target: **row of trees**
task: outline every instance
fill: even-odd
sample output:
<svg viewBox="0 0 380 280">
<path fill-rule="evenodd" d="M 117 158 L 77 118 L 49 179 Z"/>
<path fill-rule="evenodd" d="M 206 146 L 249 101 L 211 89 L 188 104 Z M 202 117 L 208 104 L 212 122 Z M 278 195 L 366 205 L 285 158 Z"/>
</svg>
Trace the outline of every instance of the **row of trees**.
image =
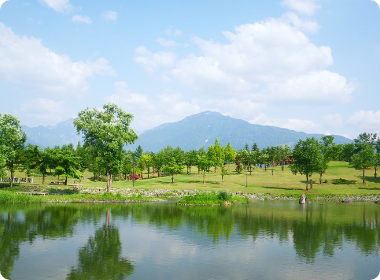
<svg viewBox="0 0 380 280">
<path fill-rule="evenodd" d="M 273 146 L 260 150 L 256 144 L 249 148 L 248 143 L 243 150 L 235 151 L 229 142 L 226 147 L 222 147 L 217 138 L 214 145 L 209 146 L 207 151 L 203 148 L 197 150 L 183 151 L 179 147 L 175 148 L 168 146 L 157 153 L 149 152 L 144 152 L 140 146 L 134 151 L 126 151 L 124 146 L 134 142 L 138 136 L 129 126 L 133 116 L 126 113 L 116 105 L 108 103 L 101 110 L 95 109 L 87 109 L 80 112 L 74 122 L 77 131 L 83 135 L 83 147 L 80 142 L 76 148 L 71 144 L 60 147 L 42 149 L 37 146 L 29 144 L 25 146 L 26 136 L 22 131 L 19 120 L 15 117 L 8 114 L 0 115 L 0 174 L 3 178 L 8 170 L 12 179 L 17 168 L 26 172 L 28 176 L 34 171 L 41 173 L 44 181 L 47 173 L 65 177 L 66 185 L 68 177 L 81 178 L 86 169 L 94 172 L 94 178 L 103 175 L 107 176 L 107 190 L 110 191 L 113 177 L 123 175 L 126 180 L 128 176 L 134 178 L 136 173 L 142 173 L 146 168 L 149 178 L 152 168 L 160 176 L 162 172 L 170 175 L 173 183 L 175 174 L 182 173 L 186 166 L 186 173 L 190 174 L 192 166 L 197 166 L 198 173 L 202 172 L 204 183 L 206 173 L 220 169 L 221 181 L 228 174 L 231 163 L 235 163 L 236 172 L 240 173 L 245 169 L 250 175 L 254 167 L 263 167 L 266 171 L 268 166 L 280 165 L 284 168 L 285 163 L 290 162 L 292 172 L 306 175 L 306 189 L 308 189 L 309 177 L 314 173 L 318 173 L 322 183 L 322 178 L 331 160 L 345 160 L 351 163 L 355 168 L 363 170 L 363 183 L 365 182 L 364 175 L 365 169 L 369 167 L 375 167 L 375 177 L 380 159 L 380 141 L 375 134 L 362 134 L 352 143 L 341 145 L 335 145 L 333 136 L 323 136 L 320 141 L 313 138 L 308 138 L 297 143 L 292 151 L 288 145 Z"/>
<path fill-rule="evenodd" d="M 343 156 L 345 160 L 349 162 L 355 168 L 362 171 L 362 182 L 365 183 L 365 170 L 370 167 L 373 167 L 375 171 L 374 176 L 376 179 L 377 175 L 377 171 L 380 164 L 380 140 L 377 136 L 377 134 L 363 133 L 358 136 L 354 141 L 354 143 L 350 143 L 343 145 L 336 145 L 333 141 L 333 136 L 323 136 L 320 142 L 314 138 L 308 138 L 305 140 L 300 140 L 295 146 L 293 150 L 293 163 L 290 167 L 294 174 L 299 173 L 306 176 L 306 188 L 308 191 L 309 177 L 314 173 L 318 173 L 320 176 L 320 184 L 322 181 L 322 176 L 328 168 L 328 163 L 332 160 L 340 159 Z"/>
</svg>

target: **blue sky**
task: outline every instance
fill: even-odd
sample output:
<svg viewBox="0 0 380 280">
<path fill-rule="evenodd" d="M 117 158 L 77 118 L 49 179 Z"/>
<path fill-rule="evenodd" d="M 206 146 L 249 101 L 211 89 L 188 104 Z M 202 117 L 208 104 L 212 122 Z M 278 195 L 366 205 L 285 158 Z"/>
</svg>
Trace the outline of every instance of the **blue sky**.
<svg viewBox="0 0 380 280">
<path fill-rule="evenodd" d="M 113 102 L 135 116 L 132 126 L 139 131 L 149 129 L 166 122 L 178 121 L 189 115 L 210 110 L 258 124 L 277 126 L 310 133 L 336 134 L 354 138 L 363 132 L 380 133 L 380 7 L 373 0 L 309 0 L 249 1 L 243 0 L 139 1 L 9 0 L 2 4 L 0 12 L 0 113 L 15 114 L 25 126 L 53 125 L 72 117 L 85 108 L 101 107 L 104 103 Z"/>
</svg>

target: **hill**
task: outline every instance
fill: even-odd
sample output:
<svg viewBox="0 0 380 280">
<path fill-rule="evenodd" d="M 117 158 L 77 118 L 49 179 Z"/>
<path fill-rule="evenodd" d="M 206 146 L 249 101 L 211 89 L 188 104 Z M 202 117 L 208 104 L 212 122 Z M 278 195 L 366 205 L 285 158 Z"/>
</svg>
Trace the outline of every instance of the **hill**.
<svg viewBox="0 0 380 280">
<path fill-rule="evenodd" d="M 246 143 L 251 147 L 253 143 L 257 143 L 260 149 L 270 146 L 275 146 L 285 144 L 292 146 L 300 139 L 305 139 L 308 137 L 314 137 L 318 139 L 324 135 L 320 134 L 310 134 L 277 127 L 252 124 L 246 121 L 226 116 L 216 112 L 205 111 L 201 113 L 189 116 L 182 120 L 177 122 L 164 124 L 142 133 L 134 145 L 128 146 L 128 148 L 134 149 L 140 144 L 145 151 L 152 151 L 156 152 L 168 145 L 175 147 L 179 146 L 184 150 L 198 149 L 203 146 L 207 147 L 214 144 L 217 137 L 222 146 L 226 146 L 229 141 L 234 149 L 240 149 L 244 147 Z M 334 143 L 341 144 L 352 142 L 349 138 L 334 135 Z"/>
<path fill-rule="evenodd" d="M 198 149 L 204 146 L 206 148 L 214 143 L 217 137 L 222 146 L 226 146 L 229 141 L 234 149 L 242 149 L 247 142 L 249 146 L 256 142 L 260 149 L 270 146 L 276 146 L 282 144 L 286 144 L 292 146 L 300 139 L 305 139 L 311 137 L 319 138 L 323 136 L 322 134 L 309 134 L 276 127 L 253 124 L 243 120 L 237 119 L 214 112 L 208 111 L 189 116 L 180 121 L 171 123 L 167 123 L 141 133 L 139 138 L 134 145 L 127 145 L 127 149 L 134 149 L 140 144 L 144 151 L 150 151 L 157 152 L 168 145 L 175 147 L 179 146 L 184 150 Z M 32 128 L 25 126 L 22 127 L 27 136 L 27 143 L 35 144 L 44 147 L 67 144 L 72 143 L 75 145 L 81 140 L 81 136 L 78 136 L 73 125 L 73 118 L 53 126 L 40 126 Z M 350 139 L 340 136 L 335 136 L 334 143 L 341 144 L 352 142 Z"/>
</svg>

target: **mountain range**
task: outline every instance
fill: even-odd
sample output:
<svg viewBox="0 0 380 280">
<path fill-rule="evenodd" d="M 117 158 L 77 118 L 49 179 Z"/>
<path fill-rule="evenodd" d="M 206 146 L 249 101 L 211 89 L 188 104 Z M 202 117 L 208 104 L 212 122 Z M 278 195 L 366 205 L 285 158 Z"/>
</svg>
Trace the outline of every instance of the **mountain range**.
<svg viewBox="0 0 380 280">
<path fill-rule="evenodd" d="M 229 141 L 233 148 L 237 150 L 242 148 L 247 144 L 251 147 L 253 143 L 257 143 L 260 149 L 270 146 L 277 146 L 282 144 L 286 144 L 292 146 L 297 143 L 299 139 L 305 139 L 308 137 L 322 138 L 323 134 L 310 134 L 282 128 L 252 124 L 246 121 L 226 116 L 216 112 L 208 111 L 189 116 L 180 121 L 171 123 L 167 123 L 141 133 L 137 141 L 133 144 L 125 148 L 134 150 L 139 144 L 146 151 L 150 151 L 157 152 L 168 145 L 175 147 L 179 146 L 184 150 L 198 149 L 204 146 L 206 148 L 210 145 L 214 144 L 217 137 L 221 145 L 225 147 Z M 22 127 L 27 136 L 27 143 L 35 144 L 43 147 L 67 144 L 72 143 L 75 145 L 81 140 L 81 136 L 77 135 L 75 128 L 73 124 L 73 118 L 53 126 L 40 126 L 32 128 L 25 126 Z M 352 140 L 339 135 L 333 135 L 335 144 L 343 144 L 352 142 Z"/>
</svg>

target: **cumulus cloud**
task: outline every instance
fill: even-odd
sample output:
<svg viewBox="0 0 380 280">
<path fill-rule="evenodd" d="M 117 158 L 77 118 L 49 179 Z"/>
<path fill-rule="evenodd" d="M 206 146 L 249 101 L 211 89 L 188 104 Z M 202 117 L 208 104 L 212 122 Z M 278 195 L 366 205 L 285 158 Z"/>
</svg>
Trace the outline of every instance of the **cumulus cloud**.
<svg viewBox="0 0 380 280">
<path fill-rule="evenodd" d="M 174 62 L 175 62 L 176 56 L 174 53 L 170 52 L 161 52 L 153 53 L 151 52 L 143 46 L 139 46 L 135 51 L 136 55 L 134 59 L 137 62 L 141 64 L 149 71 L 153 71 L 156 67 L 160 66 L 164 66 L 168 67 L 173 66 Z"/>
<path fill-rule="evenodd" d="M 5 26 L 4 24 L 0 23 L 0 55 L 1 59 L 0 68 L 0 78 L 18 87 L 31 91 L 42 91 L 51 93 L 56 92 L 70 92 L 74 94 L 79 94 L 86 91 L 88 87 L 87 78 L 97 75 L 108 75 L 114 73 L 113 67 L 109 66 L 107 59 L 101 58 L 95 61 L 77 62 L 73 62 L 69 56 L 63 55 L 58 55 L 42 45 L 41 41 L 33 37 L 21 37 L 13 33 L 12 29 Z"/>
<path fill-rule="evenodd" d="M 181 94 L 172 94 L 164 93 L 150 98 L 144 94 L 131 92 L 125 82 L 118 82 L 114 84 L 115 92 L 106 98 L 106 102 L 112 102 L 118 104 L 126 111 L 135 115 L 133 127 L 139 130 L 146 130 L 157 126 L 163 123 L 176 121 L 180 120 L 189 115 L 197 113 L 201 111 L 201 108 L 195 102 L 189 101 L 185 101 Z"/>
<path fill-rule="evenodd" d="M 92 23 L 91 19 L 87 16 L 74 15 L 72 19 L 72 21 L 82 23 L 90 24 Z"/>
<path fill-rule="evenodd" d="M 117 19 L 117 13 L 113 11 L 108 11 L 102 14 L 102 16 L 107 20 L 116 21 Z"/>
<path fill-rule="evenodd" d="M 376 133 L 380 134 L 380 110 L 376 111 L 367 111 L 361 110 L 356 112 L 349 118 L 348 123 L 351 125 L 355 126 L 360 132 L 361 133 L 365 132 L 372 133 Z"/>
<path fill-rule="evenodd" d="M 51 8 L 57 12 L 63 13 L 68 12 L 69 12 L 73 9 L 69 0 L 39 0 L 39 2 L 40 2 Z"/>
<path fill-rule="evenodd" d="M 161 46 L 168 47 L 176 46 L 178 45 L 175 41 L 171 40 L 168 40 L 163 38 L 159 38 L 156 40 Z"/>
<path fill-rule="evenodd" d="M 298 12 L 302 14 L 311 15 L 313 15 L 317 9 L 321 9 L 319 8 L 321 7 L 316 4 L 316 0 L 283 0 L 282 3 L 285 6 Z"/>
<path fill-rule="evenodd" d="M 235 32 L 227 32 L 223 33 L 228 42 L 224 44 L 195 38 L 194 42 L 200 49 L 201 55 L 190 54 L 185 58 L 179 60 L 171 72 L 180 82 L 194 90 L 212 95 L 239 96 L 243 98 L 251 98 L 262 101 L 279 99 L 296 100 L 313 100 L 343 102 L 349 101 L 356 86 L 347 83 L 346 78 L 336 73 L 331 72 L 326 69 L 333 64 L 333 60 L 330 47 L 324 46 L 317 46 L 313 44 L 302 30 L 315 31 L 318 27 L 316 23 L 311 21 L 307 22 L 301 20 L 294 14 L 287 14 L 278 19 L 269 18 L 265 21 L 252 24 L 246 24 L 235 27 Z"/>
</svg>

